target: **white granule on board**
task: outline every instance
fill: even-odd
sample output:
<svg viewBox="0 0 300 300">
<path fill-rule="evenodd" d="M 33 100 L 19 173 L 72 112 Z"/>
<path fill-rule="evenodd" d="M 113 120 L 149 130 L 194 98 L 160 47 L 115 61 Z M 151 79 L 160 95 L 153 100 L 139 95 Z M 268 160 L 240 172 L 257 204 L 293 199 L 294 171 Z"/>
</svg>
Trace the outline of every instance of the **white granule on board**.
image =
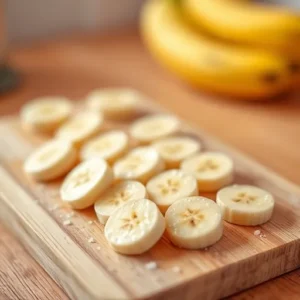
<svg viewBox="0 0 300 300">
<path fill-rule="evenodd" d="M 152 261 L 153 262 L 150 262 L 145 265 L 146 269 L 150 270 L 154 270 L 157 269 L 158 266 L 156 262 Z"/>
<path fill-rule="evenodd" d="M 100 250 L 101 250 L 101 247 L 99 246 L 95 249 Z"/>
<path fill-rule="evenodd" d="M 174 266 L 173 268 L 172 266 L 172 271 L 175 273 L 181 273 L 182 271 L 180 267 L 176 266 Z"/>
<path fill-rule="evenodd" d="M 254 233 L 255 236 L 260 236 L 261 235 L 261 231 L 259 230 L 255 230 Z"/>
<path fill-rule="evenodd" d="M 88 240 L 88 243 L 95 243 L 96 242 L 94 238 L 92 237 L 91 236 Z"/>
<path fill-rule="evenodd" d="M 68 219 L 69 218 L 72 218 L 74 216 L 74 212 L 73 211 L 71 212 L 66 215 Z"/>
<path fill-rule="evenodd" d="M 73 224 L 72 223 L 71 220 L 68 219 L 64 221 L 63 224 L 64 226 L 68 226 Z"/>
<path fill-rule="evenodd" d="M 208 251 L 209 248 L 207 247 L 203 249 L 206 251 Z"/>
<path fill-rule="evenodd" d="M 52 206 L 53 207 L 49 209 L 52 211 L 53 211 L 63 207 L 61 204 L 56 204 Z"/>
<path fill-rule="evenodd" d="M 93 224 L 93 222 L 94 221 L 90 220 L 88 222 L 89 225 Z"/>
</svg>

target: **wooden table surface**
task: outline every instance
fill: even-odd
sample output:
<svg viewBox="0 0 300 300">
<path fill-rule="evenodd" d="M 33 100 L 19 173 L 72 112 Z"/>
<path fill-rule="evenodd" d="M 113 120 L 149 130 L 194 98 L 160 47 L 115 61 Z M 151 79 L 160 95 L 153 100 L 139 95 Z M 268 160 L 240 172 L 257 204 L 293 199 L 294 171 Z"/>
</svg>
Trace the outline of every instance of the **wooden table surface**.
<svg viewBox="0 0 300 300">
<path fill-rule="evenodd" d="M 295 94 L 283 96 L 278 100 L 267 103 L 255 103 L 218 99 L 212 95 L 202 94 L 191 89 L 162 69 L 153 61 L 142 45 L 136 32 L 128 30 L 104 35 L 96 34 L 70 37 L 19 47 L 11 51 L 9 59 L 11 63 L 21 74 L 21 85 L 13 91 L 0 96 L 0 115 L 16 113 L 22 104 L 32 98 L 44 95 L 64 95 L 73 99 L 82 99 L 91 89 L 108 86 L 130 86 L 140 90 L 181 116 L 199 125 L 205 130 L 237 148 L 296 183 L 300 184 L 299 168 L 300 164 L 300 96 Z M 0 299 L 67 299 L 67 297 L 46 273 L 30 256 L 7 230 L 0 226 Z M 300 289 L 300 270 L 297 270 L 232 297 L 232 299 L 299 299 Z"/>
</svg>

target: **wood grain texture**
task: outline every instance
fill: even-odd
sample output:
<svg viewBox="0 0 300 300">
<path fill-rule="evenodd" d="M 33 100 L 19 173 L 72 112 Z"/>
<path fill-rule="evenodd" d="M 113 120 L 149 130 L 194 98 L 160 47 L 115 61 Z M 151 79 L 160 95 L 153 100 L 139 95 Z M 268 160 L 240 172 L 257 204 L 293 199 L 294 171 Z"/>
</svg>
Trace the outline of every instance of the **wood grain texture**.
<svg viewBox="0 0 300 300">
<path fill-rule="evenodd" d="M 1 224 L 0 229 L 1 233 L 0 238 L 0 299 L 8 299 L 37 300 L 41 299 L 50 300 L 67 300 L 68 298 L 54 282 L 50 278 L 44 270 L 29 256 L 15 239 L 5 231 L 5 230 Z"/>
<path fill-rule="evenodd" d="M 225 102 L 206 95 L 200 95 L 189 89 L 167 75 L 149 59 L 135 35 L 123 33 L 119 35 L 117 39 L 113 36 L 99 38 L 95 37 L 71 38 L 63 42 L 59 41 L 41 44 L 29 49 L 23 49 L 14 53 L 11 58 L 12 62 L 23 71 L 24 82 L 18 91 L 5 96 L 1 101 L 1 113 L 14 112 L 26 100 L 36 96 L 47 94 L 63 94 L 73 98 L 80 99 L 92 88 L 113 85 L 130 85 L 141 90 L 156 99 L 165 106 L 169 107 L 178 114 L 189 119 L 207 130 L 255 157 L 282 174 L 300 184 L 300 180 L 294 166 L 300 163 L 298 153 L 300 121 L 299 117 L 299 103 L 296 97 L 292 96 L 270 104 L 260 103 L 253 104 L 241 102 Z M 296 291 L 297 285 L 295 280 L 299 276 L 295 273 L 287 276 L 295 279 L 289 280 L 284 278 L 275 280 L 276 284 L 268 283 L 266 288 L 262 285 L 250 293 L 243 294 L 239 297 L 260 297 L 265 294 L 278 296 L 276 285 L 291 295 L 291 290 Z M 291 289 L 287 288 L 292 280 Z"/>
</svg>

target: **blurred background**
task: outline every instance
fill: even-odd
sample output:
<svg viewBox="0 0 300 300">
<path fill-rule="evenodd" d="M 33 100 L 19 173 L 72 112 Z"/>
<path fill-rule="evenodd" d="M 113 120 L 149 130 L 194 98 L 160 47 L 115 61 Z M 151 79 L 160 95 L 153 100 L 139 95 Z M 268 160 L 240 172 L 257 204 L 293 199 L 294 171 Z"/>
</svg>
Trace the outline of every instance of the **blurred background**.
<svg viewBox="0 0 300 300">
<path fill-rule="evenodd" d="M 7 25 L 7 36 L 9 42 L 27 41 L 35 39 L 48 37 L 52 35 L 63 34 L 79 31 L 114 28 L 130 24 L 137 23 L 138 15 L 144 0 L 125 0 L 121 1 L 115 0 L 30 0 L 23 1 L 15 0 L 1 0 L 2 6 L 0 18 L 2 22 L 0 34 L 3 35 L 3 19 L 5 10 Z M 300 9 L 300 0 L 262 0 L 258 2 L 283 4 L 295 9 Z"/>
<path fill-rule="evenodd" d="M 137 19 L 138 13 L 142 4 L 143 0 L 126 0 L 122 1 L 112 0 L 44 0 L 28 0 L 24 1 L 14 0 L 4 0 L 4 9 L 6 13 L 7 25 L 7 34 L 9 42 L 17 42 L 43 38 L 55 35 L 73 33 L 75 32 L 99 29 L 104 30 L 109 28 L 113 28 L 134 23 Z"/>
<path fill-rule="evenodd" d="M 0 59 L 2 67 L 0 72 L 0 89 L 4 91 L 15 85 L 18 80 L 15 71 L 8 67 L 7 56 L 10 48 L 43 40 L 91 32 L 108 32 L 119 29 L 138 27 L 147 48 L 157 62 L 162 65 L 177 77 L 200 90 L 211 91 L 222 96 L 229 96 L 246 98 L 251 100 L 262 99 L 276 96 L 299 85 L 300 61 L 300 25 L 299 16 L 300 0 L 268 0 L 250 1 L 222 0 L 203 1 L 191 0 L 162 0 L 168 7 L 147 7 L 142 18 L 142 25 L 138 26 L 140 12 L 146 1 L 140 0 L 125 0 L 121 2 L 116 0 L 29 0 L 25 1 L 13 0 L 2 0 L 0 6 Z M 181 30 L 189 31 L 185 36 L 175 33 Z M 208 57 L 203 49 L 209 52 Z M 184 48 L 183 44 L 190 45 Z M 159 25 L 152 26 L 155 22 Z"/>
</svg>

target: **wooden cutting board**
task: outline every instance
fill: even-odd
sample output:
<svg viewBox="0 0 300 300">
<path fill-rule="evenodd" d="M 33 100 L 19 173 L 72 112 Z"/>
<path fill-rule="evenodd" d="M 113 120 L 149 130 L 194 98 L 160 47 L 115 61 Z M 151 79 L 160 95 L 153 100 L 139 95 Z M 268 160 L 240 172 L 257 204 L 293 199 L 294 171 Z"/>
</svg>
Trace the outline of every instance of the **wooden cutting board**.
<svg viewBox="0 0 300 300">
<path fill-rule="evenodd" d="M 271 221 L 261 226 L 251 227 L 234 226 L 225 222 L 224 236 L 221 241 L 206 250 L 188 251 L 174 247 L 164 236 L 155 247 L 143 255 L 129 257 L 115 253 L 108 245 L 103 235 L 103 225 L 96 221 L 96 217 L 92 209 L 75 212 L 70 226 L 64 226 L 63 221 L 67 219 L 72 211 L 59 200 L 59 188 L 61 181 L 56 181 L 49 184 L 36 183 L 25 175 L 22 169 L 22 163 L 33 148 L 47 139 L 30 133 L 23 130 L 17 117 L 1 119 L 0 128 L 0 190 L 0 218 L 19 238 L 34 257 L 66 292 L 72 299 L 213 299 L 227 296 L 294 269 L 300 266 L 300 213 L 299 206 L 300 188 L 255 162 L 211 137 L 198 128 L 187 124 L 183 125 L 183 132 L 200 139 L 206 150 L 217 150 L 225 152 L 234 159 L 236 170 L 235 182 L 257 185 L 271 192 L 276 198 L 275 212 Z M 141 109 L 142 114 L 163 111 L 156 104 L 146 101 Z M 144 266 L 151 261 L 157 262 L 158 268 L 150 271 Z M 262 233 L 262 237 L 254 235 L 254 231 L 259 229 Z M 89 237 L 94 237 L 97 243 L 88 243 Z M 126 129 L 127 124 L 111 124 Z M 174 267 L 180 267 L 181 273 L 174 272 Z M 215 198 L 213 193 L 204 196 Z"/>
</svg>

